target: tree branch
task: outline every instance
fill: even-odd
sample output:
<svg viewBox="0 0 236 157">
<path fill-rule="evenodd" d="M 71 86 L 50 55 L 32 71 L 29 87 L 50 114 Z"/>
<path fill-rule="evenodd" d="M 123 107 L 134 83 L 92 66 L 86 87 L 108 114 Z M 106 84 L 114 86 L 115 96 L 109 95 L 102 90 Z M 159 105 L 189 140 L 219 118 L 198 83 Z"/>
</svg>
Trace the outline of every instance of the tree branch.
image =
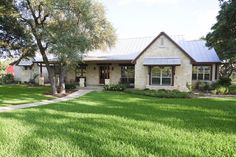
<svg viewBox="0 0 236 157">
<path fill-rule="evenodd" d="M 38 22 L 38 18 L 37 18 L 33 9 L 29 0 L 26 0 L 32 15 L 36 25 L 40 24 Z"/>
</svg>

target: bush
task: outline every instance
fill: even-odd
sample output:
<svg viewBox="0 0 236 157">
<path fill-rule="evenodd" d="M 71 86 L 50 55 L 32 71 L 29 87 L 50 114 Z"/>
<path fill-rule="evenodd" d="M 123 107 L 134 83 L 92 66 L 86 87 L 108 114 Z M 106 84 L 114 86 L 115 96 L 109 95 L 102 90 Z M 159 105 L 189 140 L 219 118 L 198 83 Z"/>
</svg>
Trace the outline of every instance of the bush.
<svg viewBox="0 0 236 157">
<path fill-rule="evenodd" d="M 66 84 L 65 87 L 66 90 L 71 90 L 76 89 L 76 85 L 74 84 Z"/>
<path fill-rule="evenodd" d="M 206 82 L 198 82 L 196 86 L 196 89 L 200 91 L 204 91 L 202 92 L 207 91 L 208 91 L 212 89 L 210 84 Z"/>
<path fill-rule="evenodd" d="M 14 82 L 14 76 L 11 74 L 7 74 L 2 77 L 2 82 L 6 84 L 9 84 Z"/>
<path fill-rule="evenodd" d="M 224 95 L 229 93 L 229 88 L 224 86 L 220 86 L 216 87 L 215 91 L 216 89 L 216 94 Z"/>
<path fill-rule="evenodd" d="M 126 88 L 126 86 L 121 84 L 118 84 L 114 85 L 116 84 L 112 84 L 110 85 L 105 85 L 104 88 L 105 91 L 124 91 Z"/>
<path fill-rule="evenodd" d="M 218 85 L 223 86 L 229 87 L 231 84 L 232 80 L 230 78 L 226 78 L 222 77 L 217 81 Z"/>
<path fill-rule="evenodd" d="M 236 86 L 230 86 L 229 89 L 229 93 L 231 94 L 236 95 Z"/>
<path fill-rule="evenodd" d="M 190 94 L 186 92 L 181 92 L 177 90 L 169 90 L 162 89 L 158 90 L 130 90 L 124 91 L 128 93 L 142 95 L 149 96 L 161 98 L 189 98 L 190 96 Z"/>
</svg>

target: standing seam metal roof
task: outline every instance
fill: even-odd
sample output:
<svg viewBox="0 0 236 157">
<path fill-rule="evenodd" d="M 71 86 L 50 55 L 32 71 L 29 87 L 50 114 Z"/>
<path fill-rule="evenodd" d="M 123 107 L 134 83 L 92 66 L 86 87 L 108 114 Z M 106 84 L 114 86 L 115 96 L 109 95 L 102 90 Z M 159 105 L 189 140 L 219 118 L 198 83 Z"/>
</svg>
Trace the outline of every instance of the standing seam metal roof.
<svg viewBox="0 0 236 157">
<path fill-rule="evenodd" d="M 104 50 L 99 50 L 90 52 L 85 56 L 84 61 L 109 60 L 133 60 L 153 41 L 154 37 L 144 37 L 142 38 L 136 38 L 122 39 L 118 40 L 116 45 L 113 47 L 107 50 L 103 51 Z M 189 41 L 173 37 L 171 38 L 190 56 L 197 62 L 203 63 L 205 62 L 210 63 L 210 62 L 214 63 L 218 62 L 220 63 L 221 61 L 216 53 L 214 49 L 209 49 L 205 44 L 207 43 L 203 40 L 195 40 Z"/>
</svg>

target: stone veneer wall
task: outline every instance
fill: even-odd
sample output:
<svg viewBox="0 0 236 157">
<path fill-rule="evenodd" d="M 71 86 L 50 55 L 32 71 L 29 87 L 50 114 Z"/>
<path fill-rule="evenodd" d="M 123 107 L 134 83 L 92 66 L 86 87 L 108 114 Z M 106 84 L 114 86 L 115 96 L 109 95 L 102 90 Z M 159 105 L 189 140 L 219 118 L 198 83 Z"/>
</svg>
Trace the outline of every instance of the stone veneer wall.
<svg viewBox="0 0 236 157">
<path fill-rule="evenodd" d="M 192 66 L 190 58 L 183 53 L 179 48 L 172 43 L 169 39 L 162 35 L 162 36 L 155 41 L 141 56 L 137 59 L 135 67 L 135 88 L 139 89 L 143 89 L 147 88 L 152 89 L 177 89 L 181 91 L 188 91 L 187 84 L 192 84 Z M 149 86 L 148 71 L 148 67 L 143 65 L 144 58 L 146 58 L 147 57 L 180 57 L 181 59 L 181 66 L 176 66 L 175 74 L 174 79 L 174 86 Z M 161 45 L 161 37 L 164 41 L 164 45 Z"/>
</svg>

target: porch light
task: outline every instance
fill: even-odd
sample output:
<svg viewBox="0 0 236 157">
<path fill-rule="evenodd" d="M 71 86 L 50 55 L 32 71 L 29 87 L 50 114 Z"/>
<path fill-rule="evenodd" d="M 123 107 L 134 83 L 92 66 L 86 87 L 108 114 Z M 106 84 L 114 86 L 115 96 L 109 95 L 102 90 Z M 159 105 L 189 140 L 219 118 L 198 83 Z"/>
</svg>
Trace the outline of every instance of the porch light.
<svg viewBox="0 0 236 157">
<path fill-rule="evenodd" d="M 94 70 L 96 70 L 96 67 L 94 67 Z"/>
</svg>

